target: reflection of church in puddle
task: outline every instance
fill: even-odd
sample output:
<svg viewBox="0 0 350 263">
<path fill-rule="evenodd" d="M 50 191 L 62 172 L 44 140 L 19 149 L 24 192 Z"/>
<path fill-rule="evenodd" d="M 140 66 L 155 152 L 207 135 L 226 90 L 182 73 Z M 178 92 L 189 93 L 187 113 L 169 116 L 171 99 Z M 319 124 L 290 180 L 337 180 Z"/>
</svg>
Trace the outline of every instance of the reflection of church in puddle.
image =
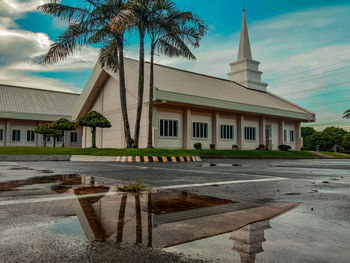
<svg viewBox="0 0 350 263">
<path fill-rule="evenodd" d="M 230 238 L 233 242 L 233 246 L 232 250 L 237 251 L 239 254 L 240 252 L 241 262 L 254 263 L 256 254 L 263 252 L 262 244 L 266 241 L 264 237 L 264 231 L 271 228 L 268 220 L 264 220 L 266 221 L 262 221 L 250 224 L 238 230 L 231 233 Z"/>
<path fill-rule="evenodd" d="M 34 214 L 41 214 L 59 216 L 67 216 L 76 215 L 87 239 L 91 241 L 111 241 L 141 244 L 151 247 L 167 248 L 231 232 L 230 238 L 233 242 L 233 250 L 240 254 L 241 262 L 255 262 L 255 255 L 263 251 L 262 244 L 265 240 L 264 231 L 270 227 L 268 219 L 278 215 L 292 207 L 293 206 L 280 207 L 267 205 L 263 206 L 257 204 L 241 202 L 233 202 L 229 200 L 206 196 L 201 196 L 179 191 L 153 191 L 137 193 L 118 192 L 115 187 L 102 186 L 93 178 L 77 176 L 53 176 L 52 182 L 48 176 L 45 180 L 35 179 L 1 184 L 0 191 L 20 190 L 23 185 L 28 188 L 28 184 L 52 183 L 48 191 L 60 194 L 45 201 L 5 207 L 8 211 L 17 215 Z"/>
</svg>

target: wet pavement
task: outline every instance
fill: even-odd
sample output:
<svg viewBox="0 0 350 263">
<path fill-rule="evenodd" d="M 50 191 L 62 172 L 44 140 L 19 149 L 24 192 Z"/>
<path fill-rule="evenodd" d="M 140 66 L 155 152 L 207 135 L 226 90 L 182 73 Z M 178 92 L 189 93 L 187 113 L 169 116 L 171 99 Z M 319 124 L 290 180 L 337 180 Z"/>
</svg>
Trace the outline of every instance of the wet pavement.
<svg viewBox="0 0 350 263">
<path fill-rule="evenodd" d="M 350 164 L 348 160 L 209 160 L 200 164 L 153 164 L 136 165 L 108 163 L 38 162 L 0 162 L 0 246 L 1 262 L 234 262 L 349 262 L 350 226 Z M 131 192 L 125 190 L 129 185 L 142 186 Z"/>
</svg>

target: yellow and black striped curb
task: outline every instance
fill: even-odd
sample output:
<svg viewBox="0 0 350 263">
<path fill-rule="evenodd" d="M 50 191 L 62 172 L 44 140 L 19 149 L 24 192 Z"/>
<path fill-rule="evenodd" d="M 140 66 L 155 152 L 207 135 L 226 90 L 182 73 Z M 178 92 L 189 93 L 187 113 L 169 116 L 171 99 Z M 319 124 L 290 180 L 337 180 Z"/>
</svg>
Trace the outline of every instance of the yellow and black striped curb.
<svg viewBox="0 0 350 263">
<path fill-rule="evenodd" d="M 198 156 L 188 156 L 172 157 L 144 156 L 117 156 L 116 159 L 117 162 L 129 163 L 133 162 L 142 163 L 167 163 L 186 162 L 200 162 L 201 158 Z"/>
</svg>

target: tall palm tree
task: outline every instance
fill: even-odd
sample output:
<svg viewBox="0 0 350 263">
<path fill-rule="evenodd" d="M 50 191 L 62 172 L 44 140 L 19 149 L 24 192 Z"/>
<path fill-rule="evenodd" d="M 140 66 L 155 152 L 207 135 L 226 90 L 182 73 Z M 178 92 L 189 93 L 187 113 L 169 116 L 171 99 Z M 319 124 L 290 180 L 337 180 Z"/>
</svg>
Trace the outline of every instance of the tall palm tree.
<svg viewBox="0 0 350 263">
<path fill-rule="evenodd" d="M 50 46 L 49 50 L 42 58 L 42 63 L 54 63 L 65 59 L 75 51 L 85 45 L 95 44 L 100 45 L 99 61 L 102 67 L 108 67 L 115 72 L 119 70 L 119 78 L 120 100 L 124 126 L 125 139 L 127 147 L 131 147 L 132 143 L 128 118 L 126 95 L 124 61 L 124 34 L 131 20 L 130 11 L 127 6 L 127 2 L 123 0 L 84 0 L 86 4 L 85 7 L 81 7 L 70 6 L 58 3 L 54 0 L 50 1 L 52 2 L 37 7 L 39 11 L 59 18 L 70 23 L 66 31 L 59 35 L 57 41 Z"/>
<path fill-rule="evenodd" d="M 346 110 L 343 114 L 343 118 L 345 118 L 350 119 L 350 109 L 348 110 Z"/>
<path fill-rule="evenodd" d="M 153 10 L 148 26 L 148 30 L 151 42 L 150 55 L 149 105 L 148 114 L 148 134 L 147 147 L 152 149 L 153 145 L 152 135 L 153 109 L 154 70 L 154 58 L 155 50 L 167 56 L 174 57 L 183 57 L 194 60 L 196 59 L 189 47 L 199 48 L 199 42 L 208 30 L 203 21 L 190 12 L 186 12 L 177 10 L 173 1 L 164 0 L 154 1 L 152 8 Z"/>
<path fill-rule="evenodd" d="M 149 20 L 150 12 L 150 5 L 156 0 L 130 0 L 129 3 L 134 16 L 134 27 L 137 31 L 139 36 L 139 65 L 138 88 L 138 96 L 137 103 L 136 116 L 134 136 L 134 143 L 133 147 L 138 148 L 139 144 L 140 125 L 141 119 L 143 102 L 144 86 L 144 62 L 145 58 L 144 45 L 144 41 Z"/>
</svg>

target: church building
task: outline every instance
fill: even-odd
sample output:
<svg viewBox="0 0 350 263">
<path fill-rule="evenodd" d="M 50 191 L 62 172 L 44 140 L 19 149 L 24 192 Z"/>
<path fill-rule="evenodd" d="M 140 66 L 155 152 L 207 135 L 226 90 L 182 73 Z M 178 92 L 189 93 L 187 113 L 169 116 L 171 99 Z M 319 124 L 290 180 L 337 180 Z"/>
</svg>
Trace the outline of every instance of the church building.
<svg viewBox="0 0 350 263">
<path fill-rule="evenodd" d="M 214 77 L 156 64 L 154 68 L 154 101 L 148 102 L 149 74 L 149 63 L 145 62 L 145 81 L 144 102 L 142 114 L 140 138 L 140 147 L 147 147 L 148 103 L 153 103 L 153 142 L 155 148 L 182 148 L 189 149 L 193 148 L 195 143 L 201 143 L 203 148 L 230 149 L 234 148 L 246 150 L 255 149 L 263 144 L 270 149 L 277 149 L 280 144 L 290 145 L 294 150 L 300 150 L 302 143 L 300 128 L 301 122 L 312 122 L 316 120 L 314 113 L 273 94 L 267 91 L 267 84 L 261 81 L 262 72 L 258 70 L 260 63 L 252 58 L 245 13 L 243 12 L 242 24 L 237 61 L 231 63 L 227 79 Z M 97 62 L 73 112 L 72 118 L 76 119 L 92 110 L 96 110 L 108 118 L 112 124 L 112 128 L 106 129 L 97 129 L 97 146 L 105 148 L 121 148 L 125 147 L 122 116 L 120 104 L 118 74 L 106 68 L 101 68 Z M 125 58 L 125 72 L 129 120 L 132 134 L 136 118 L 138 67 L 138 61 L 131 59 Z M 83 128 L 82 147 L 91 147 L 91 134 L 89 128 Z"/>
</svg>

